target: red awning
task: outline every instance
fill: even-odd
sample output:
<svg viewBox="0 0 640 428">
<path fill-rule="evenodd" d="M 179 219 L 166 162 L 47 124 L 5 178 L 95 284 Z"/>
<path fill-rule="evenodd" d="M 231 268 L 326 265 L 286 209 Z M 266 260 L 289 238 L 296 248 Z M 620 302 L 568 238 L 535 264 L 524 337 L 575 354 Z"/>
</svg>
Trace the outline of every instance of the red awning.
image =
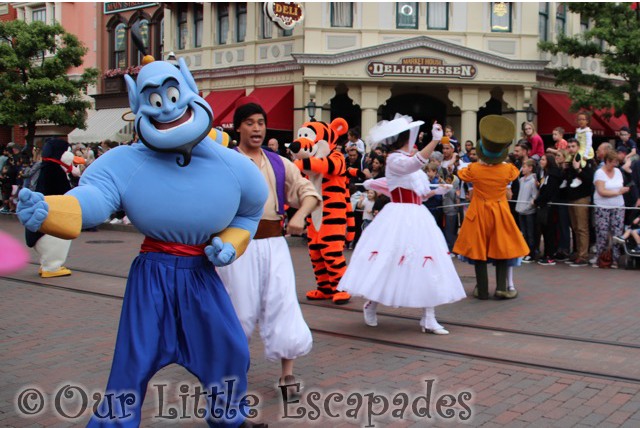
<svg viewBox="0 0 640 428">
<path fill-rule="evenodd" d="M 566 95 L 558 93 L 544 92 L 540 91 L 538 94 L 538 122 L 537 133 L 544 135 L 550 135 L 555 127 L 559 126 L 564 128 L 566 133 L 570 134 L 574 132 L 577 126 L 576 118 L 578 113 L 570 113 L 569 109 L 571 105 L 571 101 Z M 594 134 L 600 136 L 609 135 L 610 129 L 606 129 L 600 118 L 592 118 L 590 126 Z"/>
<path fill-rule="evenodd" d="M 213 126 L 219 126 L 222 118 L 224 118 L 229 112 L 233 110 L 236 101 L 245 95 L 245 89 L 236 89 L 234 90 L 214 91 L 209 94 L 205 99 L 212 109 L 214 114 Z"/>
<path fill-rule="evenodd" d="M 293 86 L 279 86 L 277 87 L 265 87 L 256 89 L 247 96 L 256 97 L 267 114 L 267 128 L 273 130 L 278 130 L 293 131 Z M 233 115 L 235 110 L 232 108 L 220 122 L 222 127 L 229 130 L 233 130 Z"/>
<path fill-rule="evenodd" d="M 597 115 L 599 120 L 611 129 L 612 135 L 618 136 L 621 127 L 629 127 L 627 118 L 625 114 L 623 114 L 619 117 L 616 118 L 613 114 L 615 113 L 615 109 L 611 109 L 611 117 L 608 119 L 602 116 L 608 110 L 604 109 L 600 109 L 595 111 L 595 115 Z M 640 121 L 637 127 L 640 131 Z"/>
</svg>

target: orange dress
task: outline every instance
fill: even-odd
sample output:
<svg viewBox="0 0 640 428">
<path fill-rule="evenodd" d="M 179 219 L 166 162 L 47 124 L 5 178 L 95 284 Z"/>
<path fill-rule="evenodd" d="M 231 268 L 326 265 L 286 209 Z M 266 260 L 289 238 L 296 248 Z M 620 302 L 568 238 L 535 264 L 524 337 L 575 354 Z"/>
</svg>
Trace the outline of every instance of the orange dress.
<svg viewBox="0 0 640 428">
<path fill-rule="evenodd" d="M 485 261 L 489 258 L 499 260 L 523 257 L 529 254 L 529 249 L 510 211 L 506 195 L 506 187 L 520 175 L 517 168 L 511 164 L 504 163 L 493 165 L 474 163 L 468 167 L 458 171 L 458 175 L 461 180 L 473 183 L 473 197 L 469 208 L 466 214 L 453 251 L 469 259 Z"/>
</svg>

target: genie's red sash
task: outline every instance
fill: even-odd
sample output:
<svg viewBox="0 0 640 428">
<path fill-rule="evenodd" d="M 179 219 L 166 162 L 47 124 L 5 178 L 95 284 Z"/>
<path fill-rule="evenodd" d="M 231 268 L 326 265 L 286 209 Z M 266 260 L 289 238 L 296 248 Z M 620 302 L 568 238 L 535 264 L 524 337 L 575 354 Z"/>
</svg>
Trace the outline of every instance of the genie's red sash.
<svg viewBox="0 0 640 428">
<path fill-rule="evenodd" d="M 205 256 L 204 248 L 209 244 L 193 245 L 189 245 L 178 243 L 160 241 L 146 236 L 144 241 L 142 244 L 140 252 L 159 252 L 179 256 Z"/>
</svg>

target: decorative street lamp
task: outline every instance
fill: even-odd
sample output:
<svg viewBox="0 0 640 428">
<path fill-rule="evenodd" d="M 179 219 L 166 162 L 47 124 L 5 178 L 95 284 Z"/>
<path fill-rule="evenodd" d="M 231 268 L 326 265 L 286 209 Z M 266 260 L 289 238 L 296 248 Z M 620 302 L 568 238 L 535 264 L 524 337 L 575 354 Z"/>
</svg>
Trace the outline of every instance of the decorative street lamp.
<svg viewBox="0 0 640 428">
<path fill-rule="evenodd" d="M 307 105 L 306 107 L 308 115 L 309 115 L 311 123 L 315 121 L 316 108 L 316 104 L 314 100 L 312 98 Z"/>
<path fill-rule="evenodd" d="M 526 117 L 528 122 L 532 122 L 534 118 L 534 117 L 537 113 L 534 109 L 531 103 L 529 105 L 525 111 L 526 113 Z"/>
</svg>

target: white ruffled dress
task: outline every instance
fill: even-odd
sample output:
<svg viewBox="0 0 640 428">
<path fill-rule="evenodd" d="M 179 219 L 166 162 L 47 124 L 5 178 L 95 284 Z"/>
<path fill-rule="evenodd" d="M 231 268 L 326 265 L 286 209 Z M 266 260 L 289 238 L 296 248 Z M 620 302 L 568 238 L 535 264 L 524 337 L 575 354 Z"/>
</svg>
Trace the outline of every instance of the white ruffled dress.
<svg viewBox="0 0 640 428">
<path fill-rule="evenodd" d="M 393 201 L 385 206 L 364 231 L 355 249 L 346 272 L 340 282 L 338 288 L 355 296 L 361 296 L 384 305 L 396 307 L 433 307 L 464 299 L 466 295 L 449 253 L 445 238 L 427 208 L 421 202 L 431 190 L 428 178 L 421 168 L 427 162 L 420 156 L 397 151 L 388 156 L 386 170 L 386 179 L 368 180 L 364 187 L 390 195 Z M 403 200 L 415 202 L 400 203 L 398 192 L 402 192 Z"/>
</svg>

